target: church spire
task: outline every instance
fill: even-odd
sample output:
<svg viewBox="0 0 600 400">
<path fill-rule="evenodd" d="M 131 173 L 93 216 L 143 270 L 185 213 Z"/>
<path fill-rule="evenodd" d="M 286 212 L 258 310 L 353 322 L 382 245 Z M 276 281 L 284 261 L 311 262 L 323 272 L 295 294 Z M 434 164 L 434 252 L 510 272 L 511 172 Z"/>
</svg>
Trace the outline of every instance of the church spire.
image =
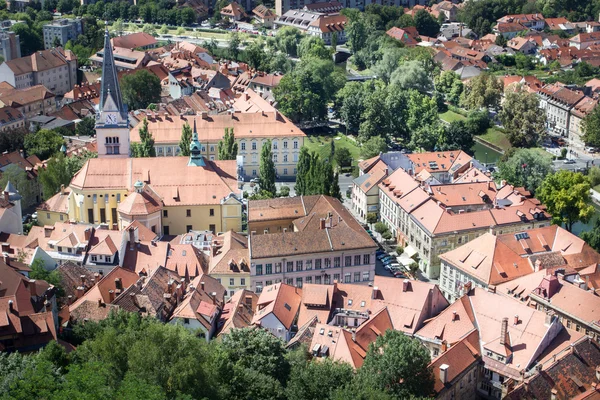
<svg viewBox="0 0 600 400">
<path fill-rule="evenodd" d="M 201 154 L 201 150 L 202 148 L 199 140 L 197 131 L 196 126 L 196 120 L 194 116 L 194 121 L 193 134 L 192 139 L 190 145 L 190 158 L 187 166 L 200 166 L 204 167 L 206 165 L 203 157 Z"/>
<path fill-rule="evenodd" d="M 118 112 L 124 117 L 125 110 L 122 99 L 118 79 L 116 67 L 113 54 L 107 22 L 106 22 L 104 47 L 103 54 L 102 78 L 101 83 L 101 97 L 99 107 L 99 111 L 109 111 Z"/>
</svg>

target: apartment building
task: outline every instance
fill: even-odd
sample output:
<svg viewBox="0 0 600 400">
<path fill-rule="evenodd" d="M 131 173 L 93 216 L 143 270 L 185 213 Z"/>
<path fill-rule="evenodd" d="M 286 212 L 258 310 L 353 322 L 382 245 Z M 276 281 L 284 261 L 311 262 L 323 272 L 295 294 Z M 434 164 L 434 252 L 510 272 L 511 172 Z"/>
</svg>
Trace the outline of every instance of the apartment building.
<svg viewBox="0 0 600 400">
<path fill-rule="evenodd" d="M 337 14 L 335 15 L 329 15 L 297 9 L 291 9 L 280 15 L 275 21 L 276 27 L 289 26 L 299 29 L 309 35 L 320 37 L 326 44 L 330 44 L 332 36 L 334 32 L 338 35 L 338 44 L 345 43 L 346 39 L 345 34 L 345 27 L 347 20 L 345 16 Z"/>
<path fill-rule="evenodd" d="M 138 32 L 120 36 L 114 37 L 111 41 L 113 47 L 118 47 L 127 49 L 132 50 L 138 49 L 143 50 L 148 50 L 157 47 L 157 41 L 155 37 L 147 33 L 143 32 Z"/>
<path fill-rule="evenodd" d="M 582 121 L 598 106 L 598 100 L 587 96 L 586 96 L 570 110 L 569 129 L 568 137 L 575 146 L 582 147 L 586 144 L 583 139 L 584 134 Z"/>
<path fill-rule="evenodd" d="M 568 138 L 571 125 L 571 112 L 574 107 L 586 97 L 582 92 L 577 91 L 555 84 L 549 84 L 541 88 L 538 93 L 540 101 L 539 106 L 547 115 L 547 125 L 549 132 L 555 135 L 559 135 Z"/>
<path fill-rule="evenodd" d="M 63 19 L 55 20 L 43 26 L 43 36 L 45 49 L 51 49 L 55 47 L 64 46 L 70 40 L 72 41 L 78 38 L 78 36 L 83 34 L 82 19 L 77 18 L 75 19 Z"/>
<path fill-rule="evenodd" d="M 37 85 L 21 89 L 8 89 L 6 90 L 0 89 L 0 104 L 4 107 L 9 107 L 18 111 L 24 118 L 24 125 L 32 118 L 39 116 L 47 115 L 53 113 L 57 110 L 56 98 L 55 94 L 50 91 L 43 85 Z"/>
<path fill-rule="evenodd" d="M 22 57 L 21 56 L 20 37 L 13 32 L 6 30 L 2 30 L 0 33 L 0 54 L 3 58 L 6 61 Z"/>
<path fill-rule="evenodd" d="M 292 327 L 296 321 L 300 305 L 302 293 L 302 289 L 283 283 L 277 283 L 266 287 L 261 292 L 257 302 L 257 306 L 252 320 L 252 324 L 266 330 L 278 338 L 287 343 L 291 338 L 292 332 Z"/>
<path fill-rule="evenodd" d="M 20 128 L 25 128 L 25 118 L 23 114 L 15 108 L 8 106 L 0 107 L 0 130 L 3 131 L 12 130 Z"/>
<path fill-rule="evenodd" d="M 503 233 L 550 225 L 549 216 L 542 205 L 526 191 L 521 188 L 516 188 L 503 182 L 498 186 L 468 158 L 458 157 L 450 157 L 450 152 L 443 153 L 425 153 L 409 155 L 414 165 L 407 173 L 403 168 L 399 168 L 379 184 L 380 214 L 381 221 L 385 223 L 401 245 L 418 254 L 420 270 L 430 278 L 439 278 L 440 266 L 439 254 L 463 244 L 487 232 Z M 433 155 L 437 161 L 429 161 Z M 450 180 L 454 183 L 441 183 Z M 467 164 L 462 163 L 469 159 Z"/>
<path fill-rule="evenodd" d="M 277 199 L 253 201 L 249 203 L 248 225 L 250 233 L 249 240 L 252 290 L 259 292 L 265 287 L 280 282 L 301 287 L 306 283 L 331 284 L 335 281 L 346 283 L 367 283 L 373 281 L 374 275 L 376 245 L 364 229 L 343 206 L 338 200 L 327 196 L 303 196 L 287 199 Z M 263 228 L 262 235 L 256 231 L 257 227 Z"/>
<path fill-rule="evenodd" d="M 506 282 L 547 269 L 556 268 L 564 268 L 578 270 L 600 261 L 600 255 L 581 239 L 557 225 L 552 225 L 513 233 L 496 234 L 487 233 L 461 246 L 439 256 L 442 266 L 441 271 L 440 288 L 448 300 L 453 302 L 471 288 L 478 287 L 482 288 L 495 287 Z"/>
<path fill-rule="evenodd" d="M 336 2 L 317 0 L 275 0 L 275 6 L 276 14 L 280 16 L 291 10 L 301 10 L 306 6 L 313 11 L 323 12 L 323 10 L 331 9 L 331 3 L 338 3 Z M 407 8 L 411 8 L 417 5 L 424 5 L 427 3 L 423 0 L 385 0 L 378 3 L 372 0 L 342 0 L 338 2 L 341 4 L 341 8 L 355 8 L 364 11 L 365 7 L 375 3 L 390 6 L 397 6 Z"/>
<path fill-rule="evenodd" d="M 569 43 L 570 47 L 574 47 L 580 50 L 588 49 L 588 47 L 600 44 L 600 31 L 594 31 L 590 32 L 586 32 L 580 33 L 570 39 Z"/>
<path fill-rule="evenodd" d="M 157 157 L 176 156 L 180 154 L 179 143 L 183 127 L 186 123 L 196 131 L 201 145 L 201 154 L 208 160 L 218 160 L 218 144 L 223 138 L 226 129 L 232 129 L 238 146 L 239 167 L 237 174 L 247 180 L 257 177 L 259 172 L 260 153 L 267 140 L 271 140 L 274 161 L 277 175 L 282 178 L 292 179 L 297 173 L 296 167 L 300 150 L 304 143 L 305 133 L 279 112 L 246 113 L 237 112 L 218 115 L 210 115 L 205 112 L 198 116 L 187 116 L 153 115 L 148 120 L 148 130 L 154 138 Z M 141 124 L 130 130 L 130 143 L 140 143 L 139 131 Z"/>
<path fill-rule="evenodd" d="M 543 30 L 546 24 L 545 19 L 543 15 L 539 13 L 533 14 L 522 14 L 506 15 L 496 21 L 499 23 L 517 23 L 522 25 L 527 28 L 539 31 Z"/>
<path fill-rule="evenodd" d="M 143 51 L 133 50 L 127 48 L 115 47 L 111 51 L 111 56 L 118 72 L 125 71 L 133 71 L 145 67 L 151 59 L 150 58 L 149 54 Z M 104 60 L 105 49 L 98 51 L 89 59 L 94 66 L 102 67 Z"/>
<path fill-rule="evenodd" d="M 69 50 L 65 50 L 61 48 L 56 48 L 37 52 L 29 56 L 13 59 L 5 62 L 0 65 L 0 82 L 7 82 L 17 89 L 23 89 L 38 85 L 43 85 L 50 91 L 56 95 L 63 95 L 71 90 L 77 82 L 77 57 Z"/>
</svg>

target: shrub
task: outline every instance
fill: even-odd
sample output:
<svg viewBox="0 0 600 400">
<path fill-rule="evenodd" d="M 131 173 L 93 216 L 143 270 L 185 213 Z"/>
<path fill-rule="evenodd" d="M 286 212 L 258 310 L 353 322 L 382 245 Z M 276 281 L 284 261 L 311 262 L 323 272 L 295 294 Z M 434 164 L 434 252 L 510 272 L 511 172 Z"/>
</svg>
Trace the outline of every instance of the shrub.
<svg viewBox="0 0 600 400">
<path fill-rule="evenodd" d="M 401 246 L 397 246 L 396 248 L 396 252 L 399 256 L 400 255 L 404 252 L 404 248 Z"/>
<path fill-rule="evenodd" d="M 388 230 L 387 226 L 382 222 L 377 222 L 374 228 L 377 233 L 382 234 Z"/>
</svg>

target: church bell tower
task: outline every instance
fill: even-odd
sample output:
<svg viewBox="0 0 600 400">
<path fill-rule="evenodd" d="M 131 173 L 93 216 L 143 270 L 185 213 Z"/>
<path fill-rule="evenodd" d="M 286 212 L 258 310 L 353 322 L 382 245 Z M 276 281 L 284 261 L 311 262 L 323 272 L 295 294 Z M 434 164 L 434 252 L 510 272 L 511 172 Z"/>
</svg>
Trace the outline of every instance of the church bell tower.
<svg viewBox="0 0 600 400">
<path fill-rule="evenodd" d="M 97 140 L 98 154 L 99 157 L 129 157 L 130 152 L 129 129 L 127 109 L 122 100 L 114 58 L 108 28 L 106 26 L 105 33 L 105 41 L 104 45 L 101 87 L 101 94 L 99 106 L 99 111 L 96 116 L 96 122 L 95 127 Z"/>
</svg>

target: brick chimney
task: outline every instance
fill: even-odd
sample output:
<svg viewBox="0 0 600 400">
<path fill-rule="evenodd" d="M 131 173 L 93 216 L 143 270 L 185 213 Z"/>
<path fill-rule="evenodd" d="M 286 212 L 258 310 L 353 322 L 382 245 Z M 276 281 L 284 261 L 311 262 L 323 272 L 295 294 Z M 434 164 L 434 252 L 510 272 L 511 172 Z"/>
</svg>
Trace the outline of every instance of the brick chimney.
<svg viewBox="0 0 600 400">
<path fill-rule="evenodd" d="M 86 280 L 86 276 L 82 274 L 81 276 L 80 274 L 81 285 L 85 287 Z"/>
<path fill-rule="evenodd" d="M 64 184 L 61 184 L 60 189 L 61 196 L 62 195 L 66 194 L 63 192 L 65 191 L 64 188 L 65 190 Z"/>
<path fill-rule="evenodd" d="M 10 262 L 10 258 L 8 253 L 3 253 L 3 260 L 5 264 L 9 266 L 11 265 Z"/>
<path fill-rule="evenodd" d="M 109 303 L 112 303 L 114 301 L 115 297 L 115 291 L 113 290 L 109 290 Z"/>
<path fill-rule="evenodd" d="M 204 291 L 205 291 L 205 282 L 203 281 L 200 282 L 201 290 Z"/>
<path fill-rule="evenodd" d="M 447 350 L 447 341 L 445 340 L 443 340 L 441 344 L 441 352 L 442 354 L 446 352 Z"/>
<path fill-rule="evenodd" d="M 14 304 L 13 300 L 9 300 L 8 302 L 9 310 L 10 312 L 14 312 Z"/>
<path fill-rule="evenodd" d="M 123 288 L 121 278 L 115 278 L 115 289 L 120 290 L 118 289 L 122 290 Z"/>
<path fill-rule="evenodd" d="M 403 292 L 407 292 L 407 291 L 411 290 L 411 284 L 409 280 L 408 279 L 404 279 L 403 282 L 402 290 Z"/>
<path fill-rule="evenodd" d="M 376 299 L 377 298 L 379 293 L 378 294 L 379 290 L 377 286 L 375 286 L 374 288 L 373 286 L 372 295 L 372 299 Z"/>
<path fill-rule="evenodd" d="M 68 295 L 67 298 L 67 305 L 71 305 L 72 303 L 73 296 L 72 295 Z"/>
<path fill-rule="evenodd" d="M 216 305 L 216 298 L 217 294 L 216 292 L 212 292 L 211 295 L 213 303 L 213 305 Z"/>
<path fill-rule="evenodd" d="M 458 315 L 456 311 L 453 311 L 452 320 L 453 322 L 458 320 Z"/>
<path fill-rule="evenodd" d="M 134 306 L 139 308 L 139 306 L 137 298 L 135 293 L 130 293 L 130 297 Z"/>
<path fill-rule="evenodd" d="M 516 325 L 518 325 L 519 321 L 519 317 L 520 316 L 516 315 L 515 314 L 513 324 Z"/>
<path fill-rule="evenodd" d="M 37 288 L 35 282 L 37 282 L 33 279 L 30 279 L 29 281 L 30 295 L 33 297 L 37 297 Z"/>
<path fill-rule="evenodd" d="M 103 305 L 102 299 L 100 297 L 97 301 L 98 305 L 98 307 L 102 307 Z"/>
<path fill-rule="evenodd" d="M 502 320 L 500 338 L 500 343 L 501 345 L 505 345 L 506 343 L 506 338 L 508 326 L 508 318 L 506 317 L 505 316 Z"/>
<path fill-rule="evenodd" d="M 322 218 L 320 220 L 320 229 L 322 230 L 326 228 L 326 220 Z"/>
<path fill-rule="evenodd" d="M 78 299 L 82 297 L 85 291 L 84 287 L 82 286 L 80 286 L 76 288 L 76 298 Z"/>
<path fill-rule="evenodd" d="M 448 383 L 448 373 L 449 365 L 445 364 L 443 364 L 439 367 L 440 375 L 439 377 L 441 381 L 444 384 Z"/>
<path fill-rule="evenodd" d="M 129 228 L 129 246 L 130 250 L 133 250 L 135 247 L 135 232 L 133 227 Z"/>
</svg>

